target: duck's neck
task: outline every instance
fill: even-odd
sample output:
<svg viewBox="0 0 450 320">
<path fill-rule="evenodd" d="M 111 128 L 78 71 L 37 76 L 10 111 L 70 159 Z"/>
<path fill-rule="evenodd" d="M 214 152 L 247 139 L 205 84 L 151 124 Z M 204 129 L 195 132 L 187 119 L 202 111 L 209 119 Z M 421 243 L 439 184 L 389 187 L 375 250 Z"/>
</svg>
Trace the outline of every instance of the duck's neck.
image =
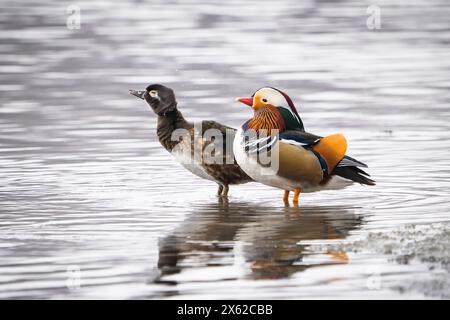
<svg viewBox="0 0 450 320">
<path fill-rule="evenodd" d="M 248 128 L 253 129 L 259 132 L 261 130 L 266 130 L 268 135 L 272 135 L 272 130 L 278 130 L 278 132 L 283 132 L 286 128 L 285 123 L 282 116 L 279 111 L 275 107 L 271 106 L 266 106 L 268 107 L 261 108 L 256 111 L 253 118 L 248 122 Z"/>
<path fill-rule="evenodd" d="M 163 115 L 158 115 L 157 126 L 157 132 L 158 138 L 161 144 L 169 151 L 173 149 L 179 141 L 172 141 L 172 133 L 177 129 L 190 129 L 194 126 L 186 120 L 178 109 L 175 110 Z"/>
</svg>

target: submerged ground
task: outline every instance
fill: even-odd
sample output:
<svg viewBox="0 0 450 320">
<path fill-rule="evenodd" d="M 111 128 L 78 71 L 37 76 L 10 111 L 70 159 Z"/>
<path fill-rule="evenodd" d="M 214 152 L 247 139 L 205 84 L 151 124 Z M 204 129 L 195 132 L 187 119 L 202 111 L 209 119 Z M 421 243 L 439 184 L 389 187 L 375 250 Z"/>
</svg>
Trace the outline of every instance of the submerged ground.
<svg viewBox="0 0 450 320">
<path fill-rule="evenodd" d="M 450 186 L 450 53 L 450 6 L 446 0 L 377 2 L 381 13 L 380 29 L 367 28 L 367 8 L 371 3 L 322 1 L 228 2 L 173 1 L 77 2 L 81 12 L 81 29 L 67 29 L 66 20 L 72 18 L 73 8 L 66 14 L 66 3 L 47 1 L 1 1 L 0 17 L 0 298 L 419 298 L 450 298 L 449 272 L 450 224 L 448 191 Z M 265 84 L 285 89 L 296 103 L 307 130 L 321 135 L 342 131 L 350 142 L 349 154 L 369 164 L 369 171 L 377 182 L 377 187 L 353 186 L 345 190 L 303 195 L 300 209 L 282 207 L 281 191 L 255 184 L 232 187 L 228 202 L 215 197 L 215 185 L 191 175 L 172 160 L 155 139 L 155 117 L 144 103 L 128 95 L 128 88 L 140 89 L 155 81 L 176 89 L 180 109 L 189 120 L 212 119 L 236 127 L 252 114 L 248 108 L 233 101 L 234 96 L 246 96 Z"/>
</svg>

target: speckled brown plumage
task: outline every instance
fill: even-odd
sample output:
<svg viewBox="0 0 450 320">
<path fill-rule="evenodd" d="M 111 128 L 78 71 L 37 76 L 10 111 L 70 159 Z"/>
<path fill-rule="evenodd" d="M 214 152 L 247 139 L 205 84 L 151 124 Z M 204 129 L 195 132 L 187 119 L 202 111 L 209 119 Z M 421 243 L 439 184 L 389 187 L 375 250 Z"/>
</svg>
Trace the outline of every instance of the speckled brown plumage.
<svg viewBox="0 0 450 320">
<path fill-rule="evenodd" d="M 200 159 L 200 165 L 202 170 L 207 174 L 207 178 L 215 181 L 219 185 L 218 194 L 227 197 L 229 184 L 240 184 L 253 181 L 239 166 L 234 159 L 233 146 L 232 146 L 236 129 L 226 126 L 214 121 L 204 121 L 195 124 L 186 120 L 178 109 L 174 93 L 171 89 L 160 85 L 149 85 L 145 91 L 130 90 L 130 93 L 146 101 L 157 115 L 157 135 L 160 143 L 170 153 L 193 159 Z M 203 160 L 202 156 L 205 150 L 214 150 L 213 156 L 222 159 L 221 163 L 209 163 Z M 205 139 L 205 132 L 210 129 L 214 129 L 219 131 L 222 139 Z M 187 131 L 176 139 L 173 139 L 173 132 L 178 129 L 183 129 Z M 199 176 L 204 178 L 206 177 L 189 170 Z"/>
<path fill-rule="evenodd" d="M 161 144 L 170 152 L 177 146 L 182 149 L 189 151 L 190 148 L 192 158 L 197 157 L 202 160 L 202 155 L 206 148 L 211 148 L 215 150 L 223 150 L 221 157 L 223 164 L 208 163 L 204 162 L 202 164 L 207 173 L 217 182 L 225 187 L 231 184 L 239 184 L 251 181 L 251 179 L 239 166 L 235 161 L 232 146 L 236 129 L 226 126 L 214 121 L 201 121 L 201 134 L 195 131 L 194 123 L 189 122 L 185 120 L 180 111 L 177 110 L 172 113 L 162 116 L 158 116 L 157 134 Z M 205 140 L 204 137 L 205 131 L 210 129 L 218 129 L 222 134 L 222 141 L 220 142 Z M 177 141 L 172 141 L 171 137 L 173 131 L 180 128 L 188 130 L 189 137 L 183 137 Z M 209 144 L 222 143 L 215 148 Z M 221 155 L 213 154 L 218 157 Z"/>
</svg>

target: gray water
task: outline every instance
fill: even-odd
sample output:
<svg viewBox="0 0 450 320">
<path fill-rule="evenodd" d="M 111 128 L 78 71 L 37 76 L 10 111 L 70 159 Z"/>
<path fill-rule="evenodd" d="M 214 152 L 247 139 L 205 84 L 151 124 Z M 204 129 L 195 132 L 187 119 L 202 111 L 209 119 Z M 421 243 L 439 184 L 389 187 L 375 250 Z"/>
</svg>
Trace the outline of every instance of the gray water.
<svg viewBox="0 0 450 320">
<path fill-rule="evenodd" d="M 381 9 L 381 29 L 368 29 L 366 8 L 373 2 L 345 1 L 218 1 L 110 1 L 76 1 L 81 10 L 81 29 L 67 29 L 66 1 L 0 1 L 0 298 L 252 298 L 275 299 L 308 298 L 450 298 L 450 197 L 450 121 L 450 4 L 447 0 L 421 1 L 376 1 Z M 158 143 L 155 132 L 156 118 L 146 104 L 127 93 L 129 88 L 141 89 L 155 81 L 175 89 L 181 111 L 190 120 L 213 119 L 236 128 L 251 116 L 251 109 L 234 101 L 234 97 L 249 95 L 265 84 L 283 89 L 294 99 L 308 131 L 323 135 L 342 131 L 349 141 L 349 154 L 370 165 L 368 170 L 377 183 L 375 187 L 355 185 L 347 189 L 302 195 L 300 208 L 284 208 L 281 191 L 254 183 L 232 187 L 228 201 L 215 197 L 216 185 L 187 173 Z"/>
</svg>

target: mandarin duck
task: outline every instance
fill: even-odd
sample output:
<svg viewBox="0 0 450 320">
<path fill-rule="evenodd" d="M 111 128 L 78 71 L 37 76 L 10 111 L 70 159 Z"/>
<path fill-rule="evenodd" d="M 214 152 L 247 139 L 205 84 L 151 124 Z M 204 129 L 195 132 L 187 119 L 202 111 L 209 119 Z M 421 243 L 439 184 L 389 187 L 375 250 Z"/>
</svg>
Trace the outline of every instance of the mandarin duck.
<svg viewBox="0 0 450 320">
<path fill-rule="evenodd" d="M 217 195 L 227 197 L 230 184 L 240 184 L 253 181 L 239 166 L 233 157 L 232 144 L 237 130 L 214 121 L 205 120 L 197 124 L 187 121 L 178 109 L 175 95 L 172 89 L 159 84 L 148 85 L 145 90 L 129 90 L 130 94 L 146 101 L 157 116 L 157 134 L 159 141 L 164 148 L 173 155 L 178 162 L 189 171 L 202 178 L 216 182 L 218 186 Z M 211 149 L 215 156 L 209 161 L 205 161 L 204 152 Z M 205 138 L 207 132 L 217 133 L 212 139 Z M 210 161 L 217 159 L 221 161 Z"/>
<path fill-rule="evenodd" d="M 346 155 L 347 142 L 343 134 L 335 134 L 323 137 L 306 132 L 302 121 L 290 97 L 280 90 L 270 87 L 265 87 L 258 90 L 250 98 L 237 98 L 237 100 L 253 108 L 254 116 L 243 124 L 237 132 L 233 147 L 237 162 L 246 173 L 253 179 L 258 182 L 285 190 L 283 200 L 287 205 L 290 190 L 294 192 L 293 204 L 298 205 L 299 194 L 324 190 L 345 188 L 355 182 L 366 185 L 374 185 L 375 183 L 361 167 L 368 167 L 363 163 Z M 274 162 L 269 165 L 267 160 L 263 163 L 259 157 L 265 153 Z"/>
</svg>

